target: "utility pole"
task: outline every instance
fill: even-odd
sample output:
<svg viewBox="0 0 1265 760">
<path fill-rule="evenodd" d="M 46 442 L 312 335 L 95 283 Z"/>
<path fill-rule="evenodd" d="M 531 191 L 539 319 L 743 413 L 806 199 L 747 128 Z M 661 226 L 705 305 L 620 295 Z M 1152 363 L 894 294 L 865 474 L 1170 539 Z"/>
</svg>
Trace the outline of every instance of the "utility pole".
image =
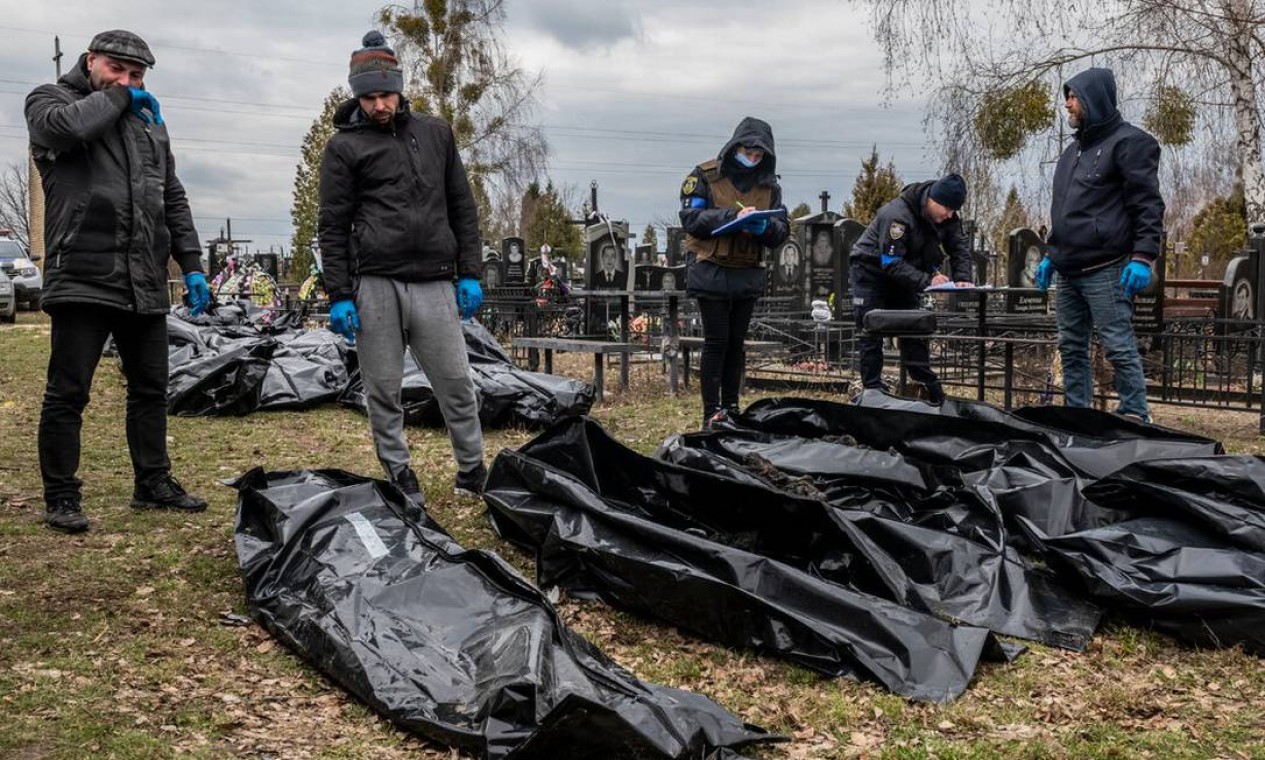
<svg viewBox="0 0 1265 760">
<path fill-rule="evenodd" d="M 45 249 L 44 230 L 45 216 L 44 212 L 45 200 L 41 178 L 34 161 L 33 154 L 28 150 L 28 222 L 30 255 L 33 260 L 39 263 L 42 269 L 46 253 Z M 61 66 L 62 53 L 59 36 L 54 37 L 54 54 L 51 60 L 55 63 L 55 79 L 60 79 L 62 73 Z"/>
</svg>

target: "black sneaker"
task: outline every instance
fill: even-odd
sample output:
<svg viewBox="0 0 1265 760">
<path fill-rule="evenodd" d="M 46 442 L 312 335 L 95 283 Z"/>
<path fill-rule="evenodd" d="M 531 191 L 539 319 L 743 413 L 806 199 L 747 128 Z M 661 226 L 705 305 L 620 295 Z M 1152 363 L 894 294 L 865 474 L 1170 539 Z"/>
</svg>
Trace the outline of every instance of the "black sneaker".
<svg viewBox="0 0 1265 760">
<path fill-rule="evenodd" d="M 942 386 L 939 383 L 934 385 L 927 385 L 926 388 L 928 399 L 928 403 L 934 406 L 941 406 L 947 398 Z"/>
<path fill-rule="evenodd" d="M 456 474 L 454 493 L 458 495 L 462 495 L 478 497 L 482 495 L 488 475 L 488 470 L 481 461 L 475 468 L 467 472 L 460 471 Z"/>
<path fill-rule="evenodd" d="M 89 529 L 89 522 L 82 512 L 79 498 L 66 497 L 55 500 L 47 504 L 44 519 L 46 525 L 51 529 L 70 534 L 84 532 Z"/>
<path fill-rule="evenodd" d="M 207 503 L 204 499 L 188 494 L 176 479 L 168 474 L 136 486 L 131 506 L 135 509 L 160 509 L 190 512 L 199 512 L 206 509 Z"/>
<path fill-rule="evenodd" d="M 391 482 L 415 505 L 420 508 L 425 508 L 425 499 L 414 471 L 410 467 L 406 467 L 392 477 Z"/>
</svg>

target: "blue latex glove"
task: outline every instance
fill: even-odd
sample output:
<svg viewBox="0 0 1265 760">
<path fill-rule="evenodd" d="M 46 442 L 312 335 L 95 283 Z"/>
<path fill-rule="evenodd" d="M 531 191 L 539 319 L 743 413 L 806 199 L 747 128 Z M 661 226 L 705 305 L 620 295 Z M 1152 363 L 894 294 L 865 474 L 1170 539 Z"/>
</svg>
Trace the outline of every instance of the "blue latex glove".
<svg viewBox="0 0 1265 760">
<path fill-rule="evenodd" d="M 356 307 L 354 301 L 350 299 L 345 299 L 334 302 L 331 306 L 329 317 L 329 328 L 344 337 L 350 343 L 355 344 L 355 333 L 359 332 L 361 327 Z"/>
<path fill-rule="evenodd" d="M 1037 288 L 1043 291 L 1047 290 L 1050 286 L 1052 282 L 1054 273 L 1054 268 L 1050 257 L 1044 257 L 1038 266 L 1035 275 L 1035 284 Z"/>
<path fill-rule="evenodd" d="M 746 231 L 755 236 L 762 235 L 767 230 L 768 224 L 768 218 L 760 218 L 746 223 L 743 228 Z"/>
<path fill-rule="evenodd" d="M 1129 262 L 1122 272 L 1120 283 L 1127 298 L 1132 298 L 1143 290 L 1149 285 L 1152 274 L 1151 266 L 1143 262 L 1135 260 Z"/>
<path fill-rule="evenodd" d="M 194 316 L 200 315 L 210 303 L 210 291 L 205 275 L 201 272 L 191 272 L 183 276 L 188 296 L 190 307 L 190 314 Z"/>
<path fill-rule="evenodd" d="M 881 267 L 885 269 L 900 261 L 902 257 L 886 254 L 888 253 L 882 253 L 880 259 Z"/>
<path fill-rule="evenodd" d="M 468 277 L 459 279 L 456 285 L 456 299 L 461 319 L 468 320 L 477 312 L 483 301 L 483 295 L 479 280 Z"/>
<path fill-rule="evenodd" d="M 128 88 L 131 99 L 130 112 L 149 123 L 164 124 L 159 104 L 156 98 L 146 90 L 135 88 Z"/>
</svg>

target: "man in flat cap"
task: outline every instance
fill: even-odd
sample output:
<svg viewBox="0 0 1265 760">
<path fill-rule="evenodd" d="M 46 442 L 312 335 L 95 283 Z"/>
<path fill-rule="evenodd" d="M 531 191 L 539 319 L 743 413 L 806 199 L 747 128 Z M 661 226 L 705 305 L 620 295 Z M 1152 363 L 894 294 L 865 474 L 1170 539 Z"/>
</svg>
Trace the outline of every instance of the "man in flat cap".
<svg viewBox="0 0 1265 760">
<path fill-rule="evenodd" d="M 89 529 L 81 508 L 80 433 L 92 379 L 107 338 L 113 336 L 127 381 L 126 434 L 134 472 L 133 508 L 195 512 L 205 509 L 206 501 L 188 494 L 172 475 L 167 449 L 167 262 L 173 257 L 182 270 L 192 311 L 199 314 L 210 298 L 200 261 L 200 247 L 184 188 L 175 173 L 174 162 L 159 103 L 144 87 L 145 74 L 155 61 L 145 41 L 129 31 L 115 30 L 97 34 L 75 66 L 56 83 L 36 87 L 24 102 L 31 149 L 46 192 L 45 227 L 48 242 L 42 308 L 51 316 L 51 351 L 38 436 L 38 445 L 48 527 L 73 534 Z"/>
<path fill-rule="evenodd" d="M 972 267 L 968 243 L 958 212 L 964 204 L 967 191 L 964 179 L 955 172 L 936 180 L 907 185 L 898 197 L 881 207 L 851 251 L 849 273 L 857 330 L 863 332 L 864 316 L 873 309 L 915 309 L 919 307 L 921 294 L 927 287 L 953 283 L 960 287 L 972 286 Z M 925 386 L 930 403 L 939 404 L 945 399 L 942 384 L 930 366 L 929 349 L 926 339 L 903 337 L 900 341 L 901 359 L 913 380 Z M 884 389 L 882 339 L 876 336 L 864 335 L 858 340 L 858 364 L 864 388 Z M 948 276 L 940 271 L 946 255 L 949 261 Z"/>
<path fill-rule="evenodd" d="M 458 468 L 455 492 L 474 496 L 482 492 L 487 473 L 483 458 L 483 440 L 463 332 L 458 317 L 470 318 L 483 301 L 479 280 L 483 270 L 476 203 L 450 125 L 440 118 L 411 111 L 403 95 L 404 77 L 396 56 L 380 32 L 366 33 L 361 47 L 350 55 L 349 82 L 353 96 L 336 110 L 333 119 L 336 130 L 326 145 L 320 175 L 319 237 L 330 304 L 330 328 L 356 343 L 371 431 L 377 455 L 386 475 L 416 504 L 425 504 L 422 490 L 410 462 L 410 451 L 404 435 L 401 390 L 404 351 L 410 350 L 431 383 L 451 439 Z"/>
</svg>

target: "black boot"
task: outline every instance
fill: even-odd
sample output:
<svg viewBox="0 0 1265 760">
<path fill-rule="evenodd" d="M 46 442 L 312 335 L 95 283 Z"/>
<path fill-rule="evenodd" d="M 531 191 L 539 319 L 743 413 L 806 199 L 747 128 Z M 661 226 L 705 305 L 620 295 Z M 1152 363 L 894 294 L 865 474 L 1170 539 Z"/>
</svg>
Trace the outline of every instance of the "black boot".
<svg viewBox="0 0 1265 760">
<path fill-rule="evenodd" d="M 189 494 L 185 490 L 175 478 L 168 474 L 156 478 L 136 486 L 131 506 L 136 509 L 164 509 L 188 512 L 199 512 L 206 509 L 207 501 Z"/>
<path fill-rule="evenodd" d="M 484 464 L 480 462 L 475 468 L 467 472 L 460 471 L 456 474 L 454 493 L 458 495 L 462 495 L 478 497 L 482 495 L 487 478 L 488 472 Z"/>
<path fill-rule="evenodd" d="M 946 397 L 942 385 L 938 382 L 925 385 L 928 397 L 928 403 L 934 406 L 938 406 L 942 405 Z"/>
<path fill-rule="evenodd" d="M 413 504 L 420 508 L 425 508 L 425 499 L 414 471 L 410 467 L 405 467 L 394 475 L 391 479 L 392 484 L 396 486 Z"/>
<path fill-rule="evenodd" d="M 55 499 L 47 504 L 44 520 L 46 525 L 51 529 L 66 533 L 79 533 L 89 530 L 89 522 L 82 512 L 80 500 L 74 497 L 64 497 L 66 498 Z"/>
</svg>

